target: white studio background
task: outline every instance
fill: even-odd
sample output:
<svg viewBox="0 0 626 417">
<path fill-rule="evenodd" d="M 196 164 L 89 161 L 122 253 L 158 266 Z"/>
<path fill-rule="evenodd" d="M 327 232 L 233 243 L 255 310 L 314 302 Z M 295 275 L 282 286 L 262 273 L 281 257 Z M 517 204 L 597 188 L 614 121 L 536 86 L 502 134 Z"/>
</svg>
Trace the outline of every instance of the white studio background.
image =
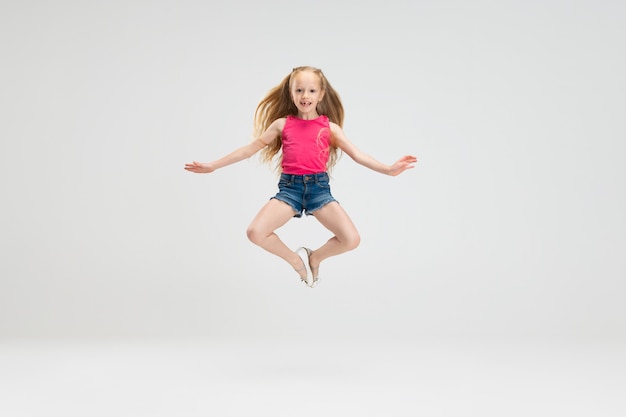
<svg viewBox="0 0 626 417">
<path fill-rule="evenodd" d="M 626 234 L 624 169 L 626 96 L 626 5 L 617 1 L 447 1 L 329 2 L 77 1 L 40 1 L 0 2 L 0 194 L 0 338 L 318 338 L 527 337 L 622 338 L 626 336 L 625 273 Z M 361 149 L 388 163 L 409 152 L 420 160 L 415 169 L 393 179 L 367 170 L 344 156 L 334 173 L 333 192 L 360 229 L 363 244 L 355 251 L 327 261 L 321 268 L 322 284 L 314 290 L 306 289 L 286 264 L 251 244 L 244 235 L 248 223 L 275 190 L 275 175 L 254 158 L 210 175 L 195 175 L 182 170 L 185 162 L 214 159 L 251 140 L 253 110 L 264 94 L 296 66 L 320 66 L 345 101 L 345 132 Z M 311 218 L 292 221 L 279 232 L 290 247 L 319 245 L 330 236 Z"/>
</svg>

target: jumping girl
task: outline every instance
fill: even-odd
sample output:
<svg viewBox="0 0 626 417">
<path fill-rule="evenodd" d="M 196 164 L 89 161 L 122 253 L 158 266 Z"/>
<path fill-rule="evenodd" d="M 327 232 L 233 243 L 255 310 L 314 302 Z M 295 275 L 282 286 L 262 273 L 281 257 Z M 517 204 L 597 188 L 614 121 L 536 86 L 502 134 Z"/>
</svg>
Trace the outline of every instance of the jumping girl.
<svg viewBox="0 0 626 417">
<path fill-rule="evenodd" d="M 250 157 L 260 151 L 263 162 L 272 163 L 277 156 L 277 165 L 281 173 L 278 185 L 279 192 L 268 201 L 252 221 L 247 230 L 247 236 L 255 244 L 289 263 L 307 286 L 314 287 L 319 279 L 319 267 L 321 262 L 330 257 L 355 249 L 360 243 L 359 233 L 348 215 L 331 194 L 328 173 L 337 161 L 340 151 L 344 152 L 359 164 L 380 173 L 395 176 L 413 167 L 417 160 L 415 156 L 406 155 L 391 165 L 384 164 L 359 150 L 346 136 L 342 130 L 344 111 L 340 98 L 320 69 L 305 66 L 296 68 L 265 96 L 256 109 L 254 121 L 256 139 L 221 158 L 209 163 L 193 162 L 184 166 L 186 170 L 196 173 L 208 173 Z M 303 212 L 307 215 L 312 215 L 334 235 L 323 245 L 315 250 L 303 247 L 293 251 L 284 244 L 275 232 L 293 217 L 301 217 Z"/>
</svg>

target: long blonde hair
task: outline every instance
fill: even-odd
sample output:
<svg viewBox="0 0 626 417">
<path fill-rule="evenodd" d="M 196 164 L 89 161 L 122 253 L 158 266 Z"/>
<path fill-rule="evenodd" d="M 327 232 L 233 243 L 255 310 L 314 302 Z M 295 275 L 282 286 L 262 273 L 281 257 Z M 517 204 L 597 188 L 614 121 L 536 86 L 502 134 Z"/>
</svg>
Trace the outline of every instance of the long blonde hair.
<svg viewBox="0 0 626 417">
<path fill-rule="evenodd" d="M 290 93 L 291 81 L 294 75 L 302 71 L 310 71 L 318 75 L 321 85 L 321 91 L 324 95 L 322 100 L 317 107 L 318 114 L 327 116 L 331 122 L 343 127 L 344 109 L 339 95 L 332 87 L 320 69 L 308 66 L 301 66 L 293 69 L 291 73 L 284 78 L 280 84 L 270 90 L 257 106 L 254 117 L 255 138 L 260 135 L 276 120 L 290 115 L 297 116 L 298 112 L 297 108 L 293 102 Z M 260 157 L 263 162 L 271 164 L 275 157 L 280 153 L 282 146 L 282 135 L 279 135 L 276 139 L 261 150 Z M 331 140 L 327 168 L 330 172 L 341 155 L 331 134 Z M 282 158 L 281 153 L 276 163 L 276 170 L 280 169 Z"/>
</svg>

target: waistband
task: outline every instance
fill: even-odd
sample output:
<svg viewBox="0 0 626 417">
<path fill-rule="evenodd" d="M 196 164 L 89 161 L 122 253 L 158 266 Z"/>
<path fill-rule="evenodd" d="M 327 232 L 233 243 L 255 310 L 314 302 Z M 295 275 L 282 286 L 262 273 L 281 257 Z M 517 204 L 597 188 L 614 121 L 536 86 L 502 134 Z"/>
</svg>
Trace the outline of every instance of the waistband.
<svg viewBox="0 0 626 417">
<path fill-rule="evenodd" d="M 281 173 L 281 179 L 286 180 L 293 182 L 303 182 L 301 183 L 315 182 L 319 180 L 328 180 L 328 173 L 325 172 L 321 173 L 307 174 L 301 175 L 289 174 Z"/>
</svg>

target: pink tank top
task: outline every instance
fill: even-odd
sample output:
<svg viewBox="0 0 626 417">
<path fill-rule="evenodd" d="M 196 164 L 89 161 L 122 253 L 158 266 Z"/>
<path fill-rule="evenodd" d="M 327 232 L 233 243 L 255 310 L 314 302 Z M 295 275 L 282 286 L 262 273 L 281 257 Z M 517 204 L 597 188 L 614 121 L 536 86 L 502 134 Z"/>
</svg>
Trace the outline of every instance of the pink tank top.
<svg viewBox="0 0 626 417">
<path fill-rule="evenodd" d="M 329 156 L 329 148 L 331 135 L 329 121 L 327 116 L 323 115 L 311 120 L 303 120 L 291 115 L 287 117 L 282 134 L 282 151 L 283 155 L 282 166 L 282 172 L 286 174 L 298 175 L 302 175 L 325 172 Z"/>
</svg>

